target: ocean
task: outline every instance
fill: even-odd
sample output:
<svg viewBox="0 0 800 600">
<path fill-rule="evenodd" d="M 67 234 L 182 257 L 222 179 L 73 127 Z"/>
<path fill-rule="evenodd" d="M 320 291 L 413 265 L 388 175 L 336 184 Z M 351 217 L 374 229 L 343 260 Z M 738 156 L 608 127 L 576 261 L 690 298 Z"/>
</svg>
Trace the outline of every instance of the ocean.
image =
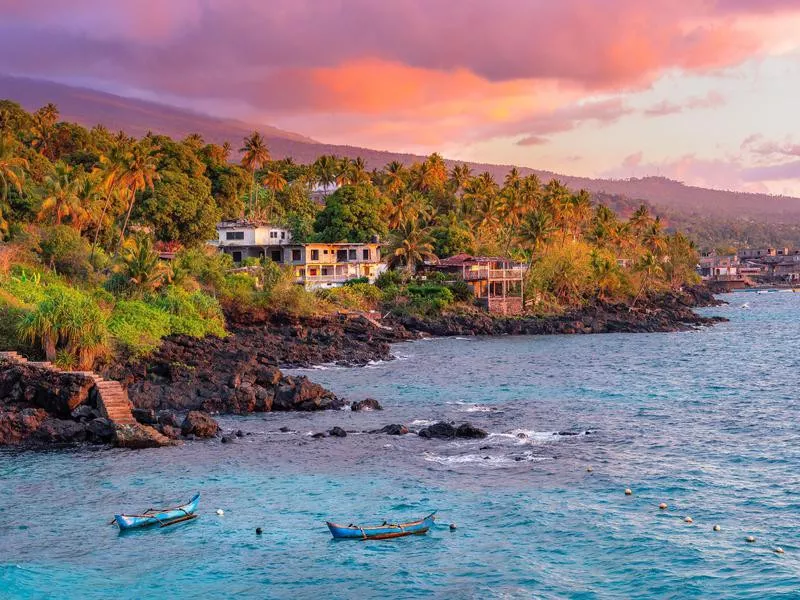
<svg viewBox="0 0 800 600">
<path fill-rule="evenodd" d="M 685 333 L 432 339 L 395 345 L 395 360 L 359 368 L 326 367 L 296 371 L 350 399 L 377 398 L 385 409 L 371 412 L 281 413 L 219 418 L 224 430 L 241 430 L 246 435 L 227 445 L 218 440 L 189 442 L 180 447 L 139 451 L 87 448 L 53 451 L 0 450 L 0 598 L 615 598 L 800 598 L 800 447 L 798 431 L 800 293 L 739 293 L 723 296 L 731 304 L 701 311 L 730 318 L 730 322 Z M 333 542 L 324 521 L 363 524 L 417 519 L 436 509 L 439 525 L 426 536 L 371 542 Z M 171 527 L 123 534 L 108 523 L 114 514 L 184 501 L 201 492 L 200 519 Z M 439 420 L 469 422 L 490 432 L 486 439 L 453 441 L 364 433 L 395 422 L 416 429 Z M 311 438 L 335 425 L 349 431 L 347 438 Z"/>
</svg>

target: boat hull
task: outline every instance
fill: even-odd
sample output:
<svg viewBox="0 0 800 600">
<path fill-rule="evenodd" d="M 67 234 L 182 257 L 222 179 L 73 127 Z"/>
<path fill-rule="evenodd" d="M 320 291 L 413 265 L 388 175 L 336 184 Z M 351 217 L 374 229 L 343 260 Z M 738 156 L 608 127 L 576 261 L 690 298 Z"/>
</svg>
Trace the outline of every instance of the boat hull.
<svg viewBox="0 0 800 600">
<path fill-rule="evenodd" d="M 114 520 L 122 531 L 137 528 L 168 524 L 175 521 L 193 517 L 198 506 L 200 495 L 197 494 L 186 504 L 173 508 L 169 509 L 148 511 L 140 515 L 127 515 L 123 514 L 115 515 Z"/>
<path fill-rule="evenodd" d="M 334 539 L 367 540 L 374 540 L 389 539 L 414 535 L 423 535 L 434 525 L 435 514 L 431 514 L 423 519 L 414 522 L 398 524 L 386 524 L 375 527 L 361 527 L 353 525 L 343 526 L 330 522 L 326 523 Z"/>
</svg>

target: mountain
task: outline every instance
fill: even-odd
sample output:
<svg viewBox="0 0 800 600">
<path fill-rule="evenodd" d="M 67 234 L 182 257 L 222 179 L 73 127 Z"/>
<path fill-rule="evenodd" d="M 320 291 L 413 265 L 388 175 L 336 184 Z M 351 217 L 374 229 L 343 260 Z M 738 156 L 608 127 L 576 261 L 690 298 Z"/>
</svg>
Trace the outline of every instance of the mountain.
<svg viewBox="0 0 800 600">
<path fill-rule="evenodd" d="M 57 105 L 64 120 L 73 121 L 89 127 L 101 123 L 111 130 L 125 130 L 129 135 L 140 136 L 152 131 L 180 138 L 192 133 L 200 133 L 208 141 L 218 143 L 229 140 L 235 148 L 242 138 L 256 129 L 263 132 L 274 158 L 290 156 L 300 163 L 311 162 L 324 153 L 363 158 L 369 168 L 378 168 L 395 159 L 407 164 L 424 159 L 418 155 L 375 150 L 353 146 L 324 144 L 302 135 L 261 124 L 257 125 L 235 120 L 219 118 L 161 104 L 45 81 L 0 75 L 0 97 L 15 101 L 31 111 L 51 101 Z M 575 190 L 582 188 L 604 198 L 615 197 L 624 207 L 644 201 L 661 211 L 674 216 L 674 221 L 685 222 L 693 217 L 720 220 L 755 221 L 762 223 L 800 223 L 800 198 L 717 190 L 688 186 L 680 182 L 661 177 L 648 177 L 639 179 L 611 180 L 574 177 L 520 166 L 521 175 L 536 173 L 544 182 L 556 177 Z M 468 163 L 475 173 L 489 170 L 500 182 L 512 165 Z M 449 166 L 458 162 L 447 160 Z"/>
</svg>

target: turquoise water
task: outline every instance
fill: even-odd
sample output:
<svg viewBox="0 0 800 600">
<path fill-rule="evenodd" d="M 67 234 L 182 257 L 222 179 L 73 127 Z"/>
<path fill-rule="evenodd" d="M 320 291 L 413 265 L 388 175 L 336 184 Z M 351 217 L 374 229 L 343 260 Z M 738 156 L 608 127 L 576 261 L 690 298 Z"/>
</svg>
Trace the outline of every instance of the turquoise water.
<svg viewBox="0 0 800 600">
<path fill-rule="evenodd" d="M 137 451 L 79 449 L 65 452 L 0 452 L 0 598 L 321 598 L 799 598 L 800 590 L 800 448 L 798 432 L 798 354 L 800 293 L 726 295 L 730 305 L 705 311 L 730 317 L 730 323 L 689 333 L 431 340 L 396 346 L 397 360 L 360 369 L 313 369 L 310 377 L 353 399 L 376 396 L 386 410 L 372 413 L 279 414 L 223 419 L 223 427 L 252 433 L 235 443 L 195 442 L 173 449 Z M 441 525 L 427 536 L 371 543 L 332 541 L 323 521 L 368 522 L 420 517 L 438 508 Z M 201 518 L 189 524 L 123 535 L 107 523 L 113 514 L 186 499 L 201 490 Z M 437 419 L 472 422 L 492 433 L 486 440 L 452 442 L 354 433 L 397 422 L 419 426 Z M 310 439 L 309 434 L 337 424 L 352 432 L 347 438 Z M 297 433 L 278 432 L 283 425 Z"/>
</svg>

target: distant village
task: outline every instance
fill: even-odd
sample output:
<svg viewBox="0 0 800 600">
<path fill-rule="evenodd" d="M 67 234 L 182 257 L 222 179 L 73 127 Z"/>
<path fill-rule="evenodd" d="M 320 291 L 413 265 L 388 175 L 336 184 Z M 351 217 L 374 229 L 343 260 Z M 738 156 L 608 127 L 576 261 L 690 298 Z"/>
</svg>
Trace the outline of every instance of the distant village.
<svg viewBox="0 0 800 600">
<path fill-rule="evenodd" d="M 727 291 L 765 285 L 792 285 L 800 281 L 800 249 L 780 248 L 742 248 L 734 255 L 722 255 L 712 252 L 701 257 L 698 266 L 698 272 L 703 280 L 716 291 Z"/>
</svg>

